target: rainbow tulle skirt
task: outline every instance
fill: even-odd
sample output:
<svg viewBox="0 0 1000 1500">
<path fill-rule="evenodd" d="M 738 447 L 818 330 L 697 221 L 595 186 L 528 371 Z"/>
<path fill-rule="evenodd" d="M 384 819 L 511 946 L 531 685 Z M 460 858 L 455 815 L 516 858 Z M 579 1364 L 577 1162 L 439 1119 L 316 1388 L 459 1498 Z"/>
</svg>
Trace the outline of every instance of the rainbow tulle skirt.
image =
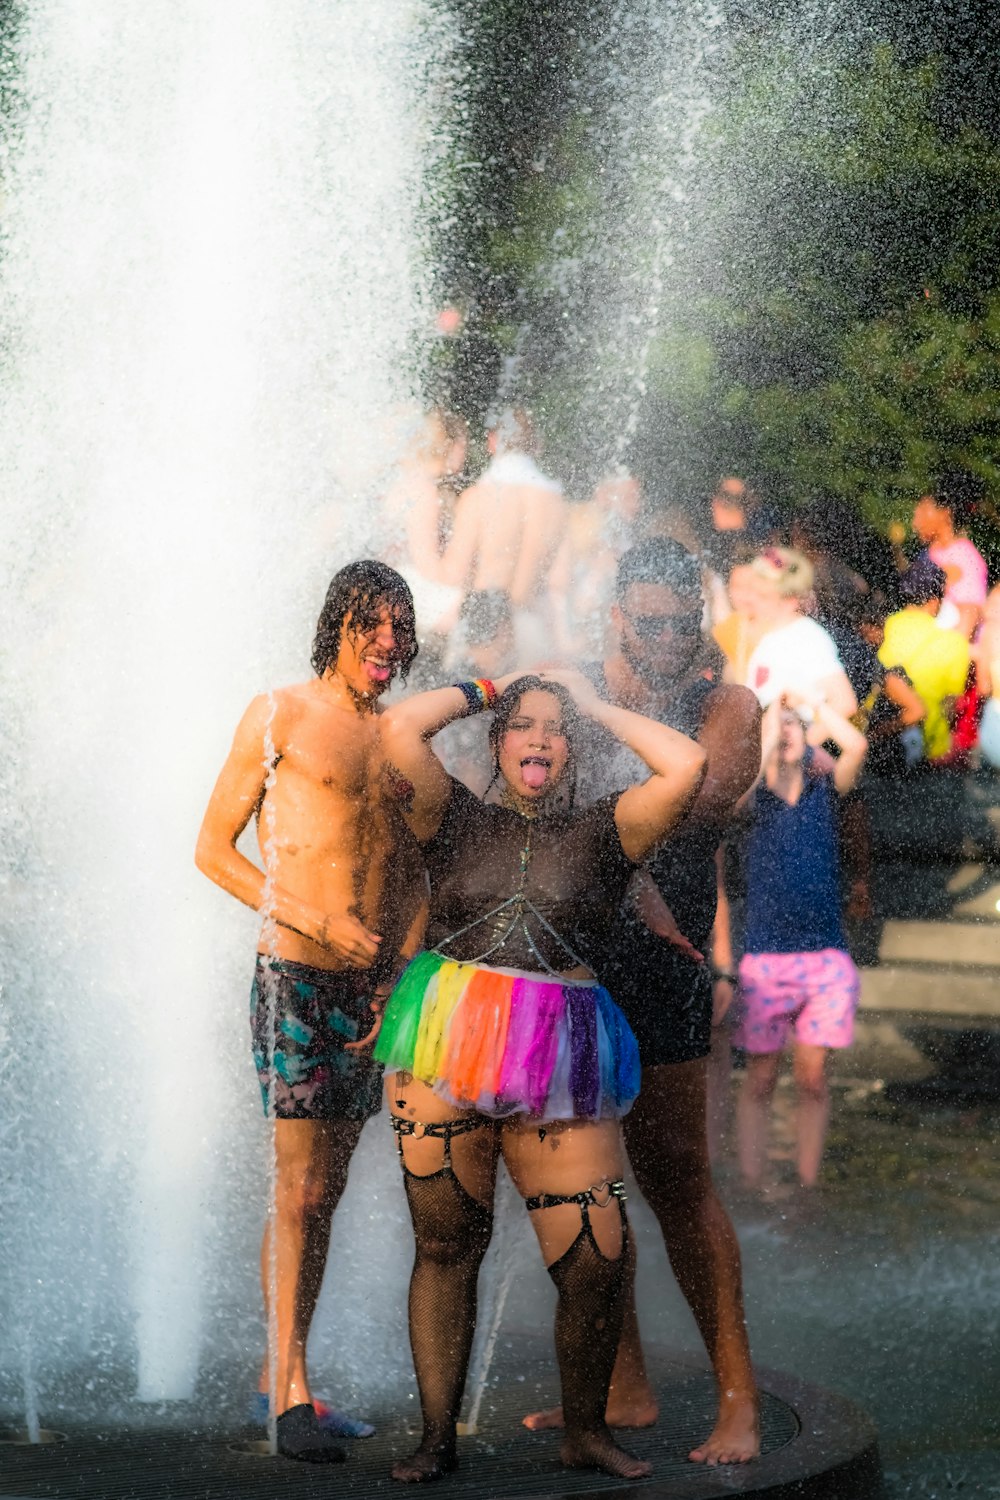
<svg viewBox="0 0 1000 1500">
<path fill-rule="evenodd" d="M 543 1120 L 616 1118 L 627 1113 L 639 1091 L 640 1073 L 637 1043 L 625 1017 L 605 989 L 593 982 L 561 981 L 546 975 L 453 961 L 427 951 L 409 963 L 388 1001 L 374 1055 L 390 1069 L 407 1071 L 454 1106 L 500 1117 L 521 1113 Z"/>
</svg>

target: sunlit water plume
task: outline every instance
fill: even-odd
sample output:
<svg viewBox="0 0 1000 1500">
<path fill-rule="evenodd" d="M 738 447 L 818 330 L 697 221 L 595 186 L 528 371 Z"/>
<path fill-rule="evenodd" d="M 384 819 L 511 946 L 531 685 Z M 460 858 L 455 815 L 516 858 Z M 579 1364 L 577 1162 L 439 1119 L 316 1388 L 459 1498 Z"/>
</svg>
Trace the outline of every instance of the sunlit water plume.
<svg viewBox="0 0 1000 1500">
<path fill-rule="evenodd" d="M 3 949 L 2 1110 L 4 1212 L 0 1323 L 31 1338 L 24 1360 L 45 1411 L 112 1397 L 233 1399 L 209 1378 L 234 1362 L 249 1382 L 263 1347 L 255 1264 L 266 1198 L 266 1136 L 251 1064 L 246 1013 L 257 921 L 194 872 L 192 842 L 241 709 L 261 688 L 303 676 L 322 590 L 336 566 L 368 544 L 368 512 L 386 462 L 387 415 L 419 393 L 422 333 L 433 324 L 427 246 L 435 208 L 428 187 L 448 111 L 450 28 L 425 0 L 285 4 L 36 0 L 24 7 L 6 72 L 12 99 L 3 149 L 3 554 L 2 739 Z M 364 1394 L 400 1368 L 402 1300 L 379 1292 L 386 1275 L 401 1289 L 408 1237 L 389 1147 L 374 1129 L 364 1140 L 345 1208 L 351 1239 L 334 1238 L 341 1376 Z M 22 1381 L 20 1340 L 0 1343 L 0 1390 L 12 1406 Z"/>
</svg>

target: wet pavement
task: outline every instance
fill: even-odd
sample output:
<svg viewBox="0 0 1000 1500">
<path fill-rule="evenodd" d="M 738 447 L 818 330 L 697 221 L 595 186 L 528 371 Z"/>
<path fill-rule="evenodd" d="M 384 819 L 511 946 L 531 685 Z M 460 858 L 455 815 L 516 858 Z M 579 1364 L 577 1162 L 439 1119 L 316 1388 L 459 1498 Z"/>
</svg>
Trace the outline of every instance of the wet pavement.
<svg viewBox="0 0 1000 1500">
<path fill-rule="evenodd" d="M 851 1397 L 872 1416 L 879 1431 L 888 1498 L 1000 1495 L 1000 1102 L 971 1102 L 939 1072 L 939 1092 L 895 1079 L 897 1054 L 867 1049 L 863 1076 L 850 1053 L 842 1059 L 835 1078 L 833 1120 L 821 1188 L 806 1195 L 794 1185 L 792 1093 L 788 1082 L 778 1088 L 769 1190 L 763 1200 L 744 1196 L 724 1167 L 720 1175 L 743 1247 L 748 1316 L 755 1359 Z M 644 1327 L 651 1338 L 668 1338 L 689 1319 L 673 1288 L 663 1297 L 667 1273 L 650 1217 L 640 1207 L 641 1302 Z"/>
<path fill-rule="evenodd" d="M 793 1157 L 793 1093 L 787 1081 L 778 1086 L 768 1188 L 764 1197 L 746 1197 L 725 1160 L 718 1175 L 742 1242 L 751 1343 L 758 1364 L 844 1396 L 868 1412 L 879 1430 L 887 1500 L 959 1495 L 984 1500 L 1000 1498 L 1000 1163 L 996 1057 L 1000 1028 L 894 1017 L 890 1024 L 866 1019 L 856 1048 L 836 1061 L 833 1121 L 821 1187 L 808 1195 L 795 1188 Z M 113 1352 L 71 1381 L 53 1380 L 43 1392 L 43 1416 L 54 1426 L 92 1425 L 176 1431 L 208 1417 L 219 1440 L 240 1430 L 260 1339 L 254 1269 L 247 1254 L 245 1266 L 232 1261 L 231 1306 L 215 1344 L 219 1364 L 203 1371 L 196 1408 L 135 1406 L 131 1372 Z M 505 1432 L 519 1412 L 556 1396 L 554 1360 L 545 1371 L 553 1294 L 523 1214 L 510 1202 L 502 1205 L 504 1255 L 514 1274 L 484 1408 L 502 1404 Z M 630 1204 L 639 1242 L 638 1296 L 644 1335 L 656 1359 L 699 1352 L 695 1327 L 670 1275 L 656 1224 L 636 1193 Z M 384 1225 L 381 1274 L 364 1278 L 380 1299 L 393 1255 L 398 1279 L 411 1252 L 383 1120 L 373 1129 L 372 1156 L 392 1169 L 384 1202 L 371 1202 L 364 1170 L 357 1171 L 337 1223 L 331 1265 L 340 1271 L 362 1207 Z M 380 1376 L 345 1378 L 344 1302 L 328 1277 L 312 1343 L 312 1362 L 322 1389 L 336 1391 L 341 1404 L 363 1409 L 381 1389 L 380 1414 L 388 1391 Z M 401 1285 L 381 1315 L 391 1326 L 392 1362 L 401 1385 L 390 1406 L 403 1422 L 417 1411 L 406 1348 Z M 543 1346 L 530 1379 L 512 1372 L 511 1358 L 526 1337 Z M 354 1311 L 373 1332 L 377 1302 Z M 690 1442 L 701 1439 L 705 1420 L 692 1413 Z"/>
</svg>

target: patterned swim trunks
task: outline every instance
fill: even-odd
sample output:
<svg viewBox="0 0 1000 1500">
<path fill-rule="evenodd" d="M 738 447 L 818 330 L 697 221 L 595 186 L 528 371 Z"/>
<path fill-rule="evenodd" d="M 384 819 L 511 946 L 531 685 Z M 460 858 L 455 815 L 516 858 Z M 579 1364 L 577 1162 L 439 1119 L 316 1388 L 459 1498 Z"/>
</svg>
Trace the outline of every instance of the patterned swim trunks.
<svg viewBox="0 0 1000 1500">
<path fill-rule="evenodd" d="M 280 959 L 270 960 L 258 954 L 250 1000 L 250 1016 L 254 1058 L 266 1114 L 268 1109 L 271 1014 L 274 1018 L 274 1115 L 280 1119 L 365 1121 L 380 1111 L 382 1096 L 382 1067 L 369 1052 L 344 1051 L 345 1044 L 367 1033 L 374 1021 L 370 1007 L 374 983 L 371 973 L 361 970 L 327 971 Z"/>
<path fill-rule="evenodd" d="M 833 948 L 815 952 L 746 954 L 739 965 L 739 998 L 743 1015 L 733 1037 L 733 1044 L 751 1054 L 773 1053 L 784 1049 L 793 1025 L 796 1043 L 831 1048 L 845 1048 L 853 1042 L 854 1018 L 860 995 L 860 975 L 848 953 Z"/>
</svg>

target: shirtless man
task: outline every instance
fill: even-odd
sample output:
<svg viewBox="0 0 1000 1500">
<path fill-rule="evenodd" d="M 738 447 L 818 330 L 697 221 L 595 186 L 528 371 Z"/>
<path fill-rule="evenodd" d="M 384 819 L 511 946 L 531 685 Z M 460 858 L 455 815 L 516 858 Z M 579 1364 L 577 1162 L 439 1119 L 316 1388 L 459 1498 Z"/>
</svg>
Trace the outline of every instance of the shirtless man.
<svg viewBox="0 0 1000 1500">
<path fill-rule="evenodd" d="M 619 565 L 612 619 L 617 642 L 604 664 L 601 686 L 612 703 L 651 716 L 696 739 L 708 756 L 705 779 L 683 822 L 647 863 L 645 876 L 626 905 L 609 966 L 609 988 L 637 1034 L 642 1071 L 641 1093 L 623 1124 L 627 1152 L 640 1190 L 657 1217 L 674 1274 L 703 1336 L 717 1381 L 719 1408 L 714 1430 L 688 1453 L 691 1460 L 711 1465 L 752 1460 L 760 1450 L 757 1396 L 744 1317 L 738 1242 L 712 1182 L 707 1135 L 707 1068 L 714 1011 L 732 1000 L 703 961 L 716 915 L 716 850 L 738 799 L 754 782 L 760 763 L 760 708 L 748 688 L 715 682 L 701 631 L 703 605 L 701 569 L 697 558 L 674 540 L 654 537 L 625 552 Z M 633 1302 L 626 1319 L 609 1397 L 608 1420 L 611 1426 L 651 1426 L 659 1410 L 646 1374 Z M 642 772 L 618 755 L 606 759 L 605 779 L 618 787 Z M 536 1428 L 561 1424 L 561 1410 L 530 1414 L 525 1425 Z"/>
<path fill-rule="evenodd" d="M 445 554 L 444 567 L 448 580 L 466 592 L 502 589 L 513 606 L 517 660 L 536 660 L 551 648 L 553 622 L 548 590 L 550 572 L 567 523 L 567 508 L 560 485 L 543 474 L 536 461 L 539 448 L 529 413 L 518 409 L 506 412 L 487 438 L 492 460 L 484 473 L 459 499 L 453 535 Z"/>
<path fill-rule="evenodd" d="M 313 680 L 259 696 L 247 708 L 212 795 L 197 842 L 196 863 L 204 874 L 264 917 L 251 996 L 253 1049 L 266 1113 L 275 1118 L 276 1211 L 261 1252 L 265 1304 L 273 1281 L 276 1305 L 267 1308 L 276 1346 L 276 1369 L 265 1363 L 259 1399 L 265 1419 L 274 1394 L 278 1451 L 291 1458 L 324 1463 L 344 1459 L 334 1435 L 367 1436 L 373 1430 L 313 1402 L 306 1366 L 307 1338 L 326 1262 L 331 1223 L 363 1125 L 381 1106 L 381 1068 L 350 1043 L 369 1030 L 372 997 L 386 991 L 404 955 L 413 951 L 422 919 L 418 856 L 382 771 L 377 703 L 398 670 L 406 675 L 416 653 L 413 606 L 406 583 L 382 562 L 360 561 L 343 568 L 330 583 L 313 642 Z M 240 852 L 236 842 L 253 817 L 266 874 Z"/>
</svg>

